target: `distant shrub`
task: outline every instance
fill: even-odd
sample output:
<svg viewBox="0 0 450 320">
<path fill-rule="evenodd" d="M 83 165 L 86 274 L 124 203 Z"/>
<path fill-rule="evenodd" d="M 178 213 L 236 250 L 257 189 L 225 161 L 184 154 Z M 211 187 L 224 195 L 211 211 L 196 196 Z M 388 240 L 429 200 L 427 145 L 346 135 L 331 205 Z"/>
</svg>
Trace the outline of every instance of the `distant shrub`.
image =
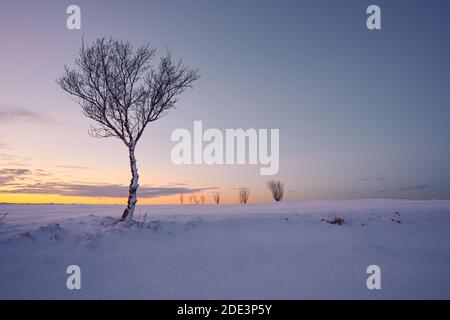
<svg viewBox="0 0 450 320">
<path fill-rule="evenodd" d="M 193 200 L 194 204 L 198 204 L 197 205 L 201 202 L 200 201 L 197 196 L 198 195 L 193 195 Z"/>
<path fill-rule="evenodd" d="M 249 188 L 240 188 L 239 191 L 239 200 L 240 204 L 246 204 L 248 200 L 249 196 Z"/>
<path fill-rule="evenodd" d="M 220 202 L 220 198 L 221 196 L 220 192 L 217 192 L 213 194 L 213 199 L 215 204 L 216 202 L 217 206 Z"/>
<path fill-rule="evenodd" d="M 269 181 L 267 184 L 268 189 L 271 191 L 273 199 L 278 202 L 282 200 L 284 195 L 284 183 L 283 183 L 279 181 L 271 180 L 273 181 Z"/>
<path fill-rule="evenodd" d="M 330 224 L 337 225 L 342 225 L 346 223 L 344 219 L 340 217 L 334 216 L 331 220 L 323 219 L 321 220 L 324 221 Z"/>
</svg>

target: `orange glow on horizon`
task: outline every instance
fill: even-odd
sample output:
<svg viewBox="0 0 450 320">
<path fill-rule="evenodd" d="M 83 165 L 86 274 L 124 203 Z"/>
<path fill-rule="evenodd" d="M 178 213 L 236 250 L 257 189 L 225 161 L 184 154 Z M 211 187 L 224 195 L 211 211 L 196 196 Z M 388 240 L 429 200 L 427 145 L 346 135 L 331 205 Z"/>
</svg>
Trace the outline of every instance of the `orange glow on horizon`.
<svg viewBox="0 0 450 320">
<path fill-rule="evenodd" d="M 0 203 L 27 204 L 87 204 L 96 205 L 107 204 L 126 205 L 127 198 L 95 197 L 64 196 L 52 194 L 22 194 L 0 193 Z M 179 195 L 172 195 L 170 196 L 163 196 L 151 198 L 138 198 L 138 205 L 180 204 Z M 221 204 L 238 204 L 238 199 L 237 195 L 235 191 L 232 192 L 221 192 Z M 270 198 L 255 193 L 249 197 L 249 203 L 258 203 L 270 201 Z M 205 193 L 206 200 L 205 204 L 213 204 L 212 193 Z M 189 204 L 189 198 L 190 194 L 184 194 L 184 204 Z M 196 194 L 198 198 L 201 194 Z"/>
</svg>

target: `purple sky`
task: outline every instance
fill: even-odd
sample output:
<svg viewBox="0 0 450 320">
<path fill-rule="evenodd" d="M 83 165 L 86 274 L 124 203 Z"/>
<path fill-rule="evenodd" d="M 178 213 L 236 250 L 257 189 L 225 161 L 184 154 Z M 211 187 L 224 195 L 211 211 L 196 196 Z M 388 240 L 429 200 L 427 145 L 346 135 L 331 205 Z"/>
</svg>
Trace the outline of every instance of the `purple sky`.
<svg viewBox="0 0 450 320">
<path fill-rule="evenodd" d="M 137 150 L 143 197 L 174 195 L 154 202 L 174 202 L 178 193 L 222 191 L 227 202 L 236 202 L 236 188 L 246 186 L 252 189 L 251 201 L 271 201 L 265 186 L 268 177 L 259 175 L 259 166 L 176 166 L 170 161 L 171 133 L 176 128 L 193 129 L 193 120 L 202 120 L 206 128 L 280 128 L 280 172 L 274 178 L 284 181 L 288 190 L 287 199 L 334 198 L 448 198 L 450 194 L 450 151 L 448 147 L 450 110 L 450 22 L 447 16 L 450 6 L 449 1 L 376 1 L 382 9 L 382 31 L 369 31 L 365 24 L 365 10 L 371 1 L 115 1 L 19 1 L 2 1 L 0 16 L 0 89 L 0 201 L 36 201 L 38 197 L 55 201 L 59 199 L 42 195 L 46 193 L 72 197 L 69 201 L 84 201 L 86 195 L 120 197 L 117 188 L 130 182 L 126 148 L 116 139 L 93 139 L 87 133 L 90 122 L 82 114 L 79 107 L 55 84 L 65 64 L 72 65 L 80 46 L 82 35 L 88 42 L 104 36 L 127 40 L 138 46 L 146 41 L 163 50 L 168 46 L 176 58 L 182 58 L 187 65 L 199 68 L 202 76 L 193 89 L 182 95 L 177 109 L 148 128 Z M 66 8 L 70 4 L 80 5 L 82 13 L 82 30 L 68 30 L 65 25 Z"/>
</svg>

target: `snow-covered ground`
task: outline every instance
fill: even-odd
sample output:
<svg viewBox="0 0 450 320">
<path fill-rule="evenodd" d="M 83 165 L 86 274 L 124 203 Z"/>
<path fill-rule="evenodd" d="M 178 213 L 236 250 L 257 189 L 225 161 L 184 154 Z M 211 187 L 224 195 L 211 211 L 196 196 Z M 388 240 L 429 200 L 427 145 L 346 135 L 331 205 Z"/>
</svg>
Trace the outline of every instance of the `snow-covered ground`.
<svg viewBox="0 0 450 320">
<path fill-rule="evenodd" d="M 119 206 L 33 205 L 0 205 L 0 212 L 10 212 L 0 224 L 0 298 L 67 299 L 140 298 L 151 299 L 272 299 L 351 298 L 366 299 L 429 298 L 450 299 L 450 201 L 370 200 L 339 200 L 333 201 L 305 201 L 239 206 L 222 205 L 140 206 L 135 214 L 142 220 L 148 211 L 145 223 L 128 228 L 111 225 L 124 208 Z M 67 290 L 66 285 L 66 267 L 77 264 L 81 269 L 81 290 Z M 366 267 L 377 264 L 381 269 L 381 290 L 368 290 L 366 286 Z M 334 225 L 326 222 L 335 216 L 345 219 L 344 225 Z"/>
</svg>

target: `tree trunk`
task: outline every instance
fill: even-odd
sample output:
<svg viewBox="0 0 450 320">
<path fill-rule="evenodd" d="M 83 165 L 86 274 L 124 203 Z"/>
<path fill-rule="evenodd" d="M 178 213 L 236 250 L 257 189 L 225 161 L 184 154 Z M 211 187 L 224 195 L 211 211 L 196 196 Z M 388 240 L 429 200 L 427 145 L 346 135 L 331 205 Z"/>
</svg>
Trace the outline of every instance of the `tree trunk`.
<svg viewBox="0 0 450 320">
<path fill-rule="evenodd" d="M 131 172 L 132 177 L 129 188 L 129 193 L 127 207 L 124 211 L 122 217 L 121 221 L 128 223 L 132 222 L 133 218 L 133 215 L 137 201 L 137 190 L 139 186 L 138 181 L 139 177 L 137 167 L 135 155 L 135 147 L 133 144 L 129 149 L 129 156 Z"/>
</svg>

